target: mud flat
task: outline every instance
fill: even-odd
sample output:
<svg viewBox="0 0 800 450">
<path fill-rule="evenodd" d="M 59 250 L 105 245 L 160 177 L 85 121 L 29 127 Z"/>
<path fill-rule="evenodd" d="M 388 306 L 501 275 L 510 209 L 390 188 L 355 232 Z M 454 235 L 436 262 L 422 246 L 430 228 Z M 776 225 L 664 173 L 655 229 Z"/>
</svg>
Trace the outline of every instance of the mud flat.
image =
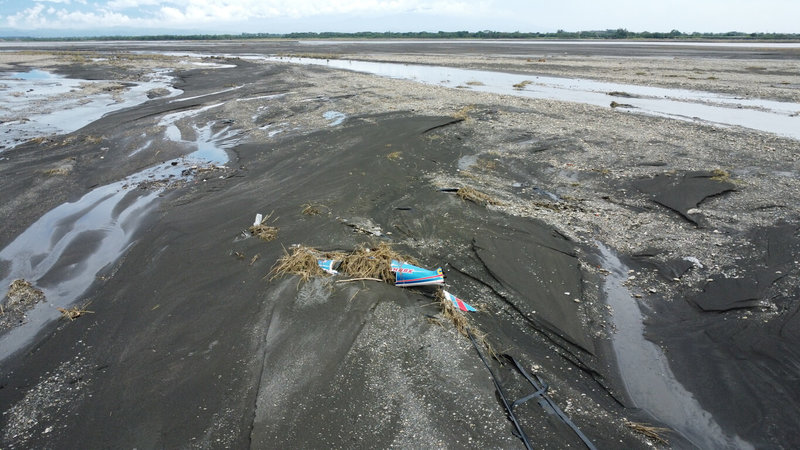
<svg viewBox="0 0 800 450">
<path fill-rule="evenodd" d="M 470 342 L 444 317 L 431 288 L 404 289 L 374 281 L 345 282 L 346 274 L 310 279 L 269 276 L 272 265 L 296 243 L 330 252 L 386 243 L 427 267 L 444 269 L 448 289 L 480 310 L 467 318 L 497 353 L 510 355 L 549 386 L 548 396 L 597 448 L 797 448 L 800 309 L 800 142 L 790 134 L 693 117 L 664 117 L 633 108 L 637 92 L 608 91 L 607 104 L 522 95 L 536 88 L 536 77 L 560 77 L 714 95 L 686 101 L 717 108 L 746 109 L 800 122 L 800 58 L 796 47 L 638 46 L 556 44 L 252 42 L 130 43 L 2 45 L 0 94 L 16 100 L 0 131 L 14 136 L 0 152 L 0 279 L 42 295 L 24 309 L 13 292 L 6 299 L 0 347 L 3 448 L 118 447 L 289 447 L 522 448 L 487 370 Z M 504 73 L 521 86 L 498 94 L 479 80 L 425 82 L 340 69 L 325 60 L 417 64 Z M 108 113 L 75 129 L 31 126 L 52 86 L 25 85 L 20 75 L 36 70 L 74 83 L 64 95 L 85 99 L 61 106 L 60 115 L 107 102 Z M 535 449 L 585 445 L 540 396 L 515 407 L 516 418 Z M 489 366 L 509 399 L 523 398 L 535 390 L 511 365 L 489 358 Z M 246 232 L 258 212 L 268 217 L 278 236 L 269 243 Z M 77 309 L 86 313 L 67 319 L 61 310 Z M 483 195 L 459 196 L 453 191 L 466 188 Z M 310 56 L 321 64 L 298 64 Z"/>
</svg>

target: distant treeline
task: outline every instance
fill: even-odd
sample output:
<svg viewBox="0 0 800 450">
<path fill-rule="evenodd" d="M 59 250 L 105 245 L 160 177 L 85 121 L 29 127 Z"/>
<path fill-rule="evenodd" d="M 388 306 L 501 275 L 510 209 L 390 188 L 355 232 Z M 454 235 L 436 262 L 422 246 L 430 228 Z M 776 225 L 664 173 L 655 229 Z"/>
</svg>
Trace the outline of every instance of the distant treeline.
<svg viewBox="0 0 800 450">
<path fill-rule="evenodd" d="M 10 40 L 41 41 L 122 40 L 150 41 L 161 40 L 230 40 L 253 39 L 423 39 L 713 39 L 736 40 L 800 40 L 800 33 L 749 33 L 737 32 L 715 33 L 702 33 L 698 32 L 686 33 L 675 30 L 668 32 L 632 32 L 621 28 L 615 29 L 571 32 L 562 30 L 555 32 L 500 32 L 487 30 L 474 32 L 467 31 L 409 32 L 357 32 L 353 33 L 331 32 L 298 32 L 282 34 L 270 33 L 212 34 L 176 35 L 171 34 L 138 36 L 99 36 L 50 38 L 32 37 L 20 37 L 6 38 Z"/>
<path fill-rule="evenodd" d="M 675 30 L 668 32 L 631 32 L 625 29 L 608 29 L 604 30 L 569 32 L 562 30 L 547 33 L 537 32 L 513 32 L 479 31 L 475 32 L 463 31 L 447 32 L 443 31 L 435 32 L 369 32 L 347 33 L 328 32 L 316 33 L 310 32 L 285 34 L 280 37 L 292 39 L 435 39 L 580 39 L 727 39 L 778 40 L 793 40 L 800 39 L 800 33 L 747 33 L 737 32 L 715 33 L 685 33 Z"/>
</svg>

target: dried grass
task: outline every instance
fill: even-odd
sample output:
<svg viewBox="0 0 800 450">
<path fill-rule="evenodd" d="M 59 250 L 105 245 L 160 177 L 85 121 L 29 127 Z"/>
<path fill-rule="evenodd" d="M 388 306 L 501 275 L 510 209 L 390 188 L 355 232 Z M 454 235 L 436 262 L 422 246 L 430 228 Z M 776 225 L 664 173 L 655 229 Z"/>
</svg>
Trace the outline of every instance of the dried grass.
<svg viewBox="0 0 800 450">
<path fill-rule="evenodd" d="M 340 266 L 340 270 L 353 277 L 360 278 L 377 278 L 390 283 L 394 283 L 395 279 L 395 275 L 391 269 L 391 261 L 395 260 L 417 265 L 416 260 L 393 250 L 389 244 L 382 242 L 377 247 L 371 248 L 365 245 L 359 247 L 349 254 L 345 255 Z"/>
<path fill-rule="evenodd" d="M 466 120 L 469 118 L 469 114 L 475 110 L 476 109 L 475 105 L 468 105 L 455 112 L 452 117 L 456 119 L 462 120 Z"/>
<path fill-rule="evenodd" d="M 315 277 L 325 276 L 329 275 L 318 266 L 318 259 L 330 259 L 341 260 L 346 254 L 339 252 L 322 252 L 313 248 L 305 246 L 298 246 L 293 248 L 291 254 L 284 249 L 284 254 L 275 264 L 270 271 L 271 279 L 288 275 L 295 275 L 299 276 L 301 281 L 307 281 Z"/>
<path fill-rule="evenodd" d="M 466 201 L 470 201 L 477 204 L 484 205 L 502 205 L 502 202 L 490 196 L 471 187 L 467 186 L 458 189 L 456 193 L 457 196 Z"/>
<path fill-rule="evenodd" d="M 402 152 L 400 151 L 395 151 L 386 155 L 386 158 L 392 161 L 396 161 L 402 159 Z"/>
<path fill-rule="evenodd" d="M 267 242 L 274 240 L 277 237 L 278 229 L 277 227 L 269 226 L 262 223 L 258 225 L 254 225 L 249 228 L 250 233 L 255 236 Z"/>
<path fill-rule="evenodd" d="M 465 314 L 456 308 L 451 301 L 446 298 L 442 290 L 439 290 L 436 295 L 443 316 L 446 320 L 450 321 L 459 333 L 466 337 L 468 337 L 469 322 Z M 476 336 L 475 331 L 472 336 Z"/>
<path fill-rule="evenodd" d="M 92 314 L 95 312 L 84 309 L 88 306 L 88 303 L 82 306 L 75 306 L 71 308 L 67 309 L 59 307 L 56 309 L 62 314 L 62 318 L 66 318 L 71 321 L 86 314 Z"/>
<path fill-rule="evenodd" d="M 54 168 L 46 170 L 43 172 L 45 175 L 52 176 L 62 176 L 67 175 L 71 172 L 71 168 L 69 167 L 57 167 L 59 168 Z"/>
<path fill-rule="evenodd" d="M 263 218 L 259 224 L 254 224 L 248 229 L 251 234 L 267 242 L 274 240 L 277 236 L 279 229 L 276 227 L 266 224 L 267 220 L 271 217 L 273 213 L 270 213 L 269 215 Z"/>
<path fill-rule="evenodd" d="M 712 175 L 710 179 L 715 181 L 722 182 L 731 182 L 731 176 L 729 172 L 723 169 L 714 169 L 711 173 Z"/>
<path fill-rule="evenodd" d="M 520 90 L 524 89 L 527 85 L 533 84 L 533 81 L 527 80 L 525 80 L 521 82 L 513 85 L 513 88 Z"/>
<path fill-rule="evenodd" d="M 321 214 L 321 208 L 325 208 L 325 206 L 311 203 L 307 203 L 302 205 L 302 210 L 301 212 L 303 215 L 314 216 Z"/>
<path fill-rule="evenodd" d="M 457 331 L 465 337 L 469 337 L 470 332 L 477 343 L 481 344 L 486 350 L 490 357 L 497 359 L 497 353 L 488 341 L 486 335 L 482 332 L 470 327 L 469 321 L 466 315 L 454 306 L 452 302 L 445 297 L 443 290 L 437 290 L 436 298 L 439 304 L 443 318 L 451 322 Z"/>
<path fill-rule="evenodd" d="M 663 436 L 663 433 L 667 433 L 671 431 L 670 429 L 662 427 L 657 427 L 647 424 L 634 422 L 626 420 L 625 425 L 636 432 L 644 435 L 649 438 L 666 445 L 670 442 Z"/>
</svg>

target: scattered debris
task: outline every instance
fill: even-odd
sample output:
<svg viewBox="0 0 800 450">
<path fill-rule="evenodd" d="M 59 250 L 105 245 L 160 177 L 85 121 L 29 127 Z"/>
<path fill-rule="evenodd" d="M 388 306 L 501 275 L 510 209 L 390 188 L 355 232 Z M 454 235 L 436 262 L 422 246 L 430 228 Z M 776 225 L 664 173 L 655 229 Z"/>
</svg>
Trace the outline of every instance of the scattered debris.
<svg viewBox="0 0 800 450">
<path fill-rule="evenodd" d="M 446 299 L 451 301 L 455 307 L 457 307 L 461 311 L 467 312 L 465 311 L 473 312 L 477 311 L 476 309 L 462 300 L 458 298 L 454 295 L 444 290 L 441 291 Z"/>
<path fill-rule="evenodd" d="M 619 103 L 615 101 L 613 101 L 610 103 L 610 107 L 613 108 L 635 108 L 633 105 L 624 103 Z"/>
<path fill-rule="evenodd" d="M 320 258 L 335 260 L 341 260 L 345 254 L 338 252 L 322 252 L 310 247 L 298 245 L 294 247 L 291 253 L 284 249 L 284 255 L 275 263 L 270 272 L 272 279 L 290 274 L 298 275 L 303 282 L 307 281 L 314 277 L 323 276 L 326 274 L 318 262 Z"/>
<path fill-rule="evenodd" d="M 303 208 L 301 212 L 303 215 L 314 216 L 322 214 L 321 208 L 327 208 L 323 205 L 310 203 L 307 203 L 302 205 Z"/>
<path fill-rule="evenodd" d="M 468 319 L 447 297 L 444 290 L 439 290 L 436 295 L 444 319 L 450 321 L 459 333 L 466 337 L 470 336 L 468 331 L 472 331 L 472 335 L 476 335 L 476 331 L 470 329 Z M 485 344 L 485 337 L 483 334 L 479 334 L 478 341 Z"/>
<path fill-rule="evenodd" d="M 441 268 L 437 268 L 435 271 L 426 269 L 410 264 L 395 260 L 391 260 L 391 270 L 396 274 L 395 285 L 401 287 L 440 284 L 444 284 L 444 277 Z"/>
<path fill-rule="evenodd" d="M 29 282 L 23 279 L 16 279 L 9 286 L 9 290 L 7 294 L 7 300 L 5 304 L 5 308 L 13 308 L 24 307 L 27 305 L 32 305 L 40 301 L 44 300 L 45 296 L 41 290 L 36 288 Z"/>
<path fill-rule="evenodd" d="M 249 265 L 252 266 L 254 265 L 256 261 L 260 258 L 260 254 L 255 254 L 250 261 Z"/>
<path fill-rule="evenodd" d="M 360 281 L 370 281 L 383 282 L 383 280 L 376 278 L 364 277 L 362 278 L 355 278 L 343 280 L 338 280 L 334 283 L 344 283 Z"/>
<path fill-rule="evenodd" d="M 338 271 L 334 269 L 340 262 L 335 260 L 329 259 L 318 259 L 317 262 L 320 268 L 325 272 L 332 275 L 338 274 Z"/>
<path fill-rule="evenodd" d="M 254 223 L 249 229 L 250 233 L 255 236 L 267 242 L 274 240 L 277 236 L 278 228 L 273 226 L 267 225 L 266 222 L 272 215 L 272 212 L 266 217 L 262 218 L 261 214 L 256 214 L 256 219 Z"/>
<path fill-rule="evenodd" d="M 400 151 L 395 151 L 386 155 L 386 158 L 392 161 L 396 161 L 402 159 L 402 152 Z"/>
<path fill-rule="evenodd" d="M 638 98 L 638 96 L 626 92 L 620 91 L 612 91 L 607 93 L 607 95 L 615 97 L 630 98 Z"/>
</svg>

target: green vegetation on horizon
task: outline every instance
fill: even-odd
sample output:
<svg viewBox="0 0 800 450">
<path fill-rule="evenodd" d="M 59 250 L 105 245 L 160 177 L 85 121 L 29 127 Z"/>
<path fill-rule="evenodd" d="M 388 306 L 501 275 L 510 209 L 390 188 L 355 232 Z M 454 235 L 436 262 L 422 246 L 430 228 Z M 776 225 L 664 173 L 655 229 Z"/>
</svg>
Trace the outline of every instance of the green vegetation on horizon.
<svg viewBox="0 0 800 450">
<path fill-rule="evenodd" d="M 280 34 L 271 33 L 210 34 L 176 35 L 170 34 L 135 36 L 96 36 L 74 37 L 10 37 L 5 40 L 32 41 L 71 41 L 94 40 L 132 40 L 139 41 L 162 40 L 206 40 L 281 39 L 714 39 L 737 40 L 800 40 L 800 33 L 746 33 L 742 32 L 710 33 L 693 32 L 685 33 L 675 30 L 668 32 L 632 32 L 621 28 L 615 29 L 571 32 L 562 30 L 555 32 L 500 32 L 487 30 L 472 32 L 468 31 L 408 32 L 356 32 L 352 33 L 338 32 L 297 32 Z"/>
</svg>

